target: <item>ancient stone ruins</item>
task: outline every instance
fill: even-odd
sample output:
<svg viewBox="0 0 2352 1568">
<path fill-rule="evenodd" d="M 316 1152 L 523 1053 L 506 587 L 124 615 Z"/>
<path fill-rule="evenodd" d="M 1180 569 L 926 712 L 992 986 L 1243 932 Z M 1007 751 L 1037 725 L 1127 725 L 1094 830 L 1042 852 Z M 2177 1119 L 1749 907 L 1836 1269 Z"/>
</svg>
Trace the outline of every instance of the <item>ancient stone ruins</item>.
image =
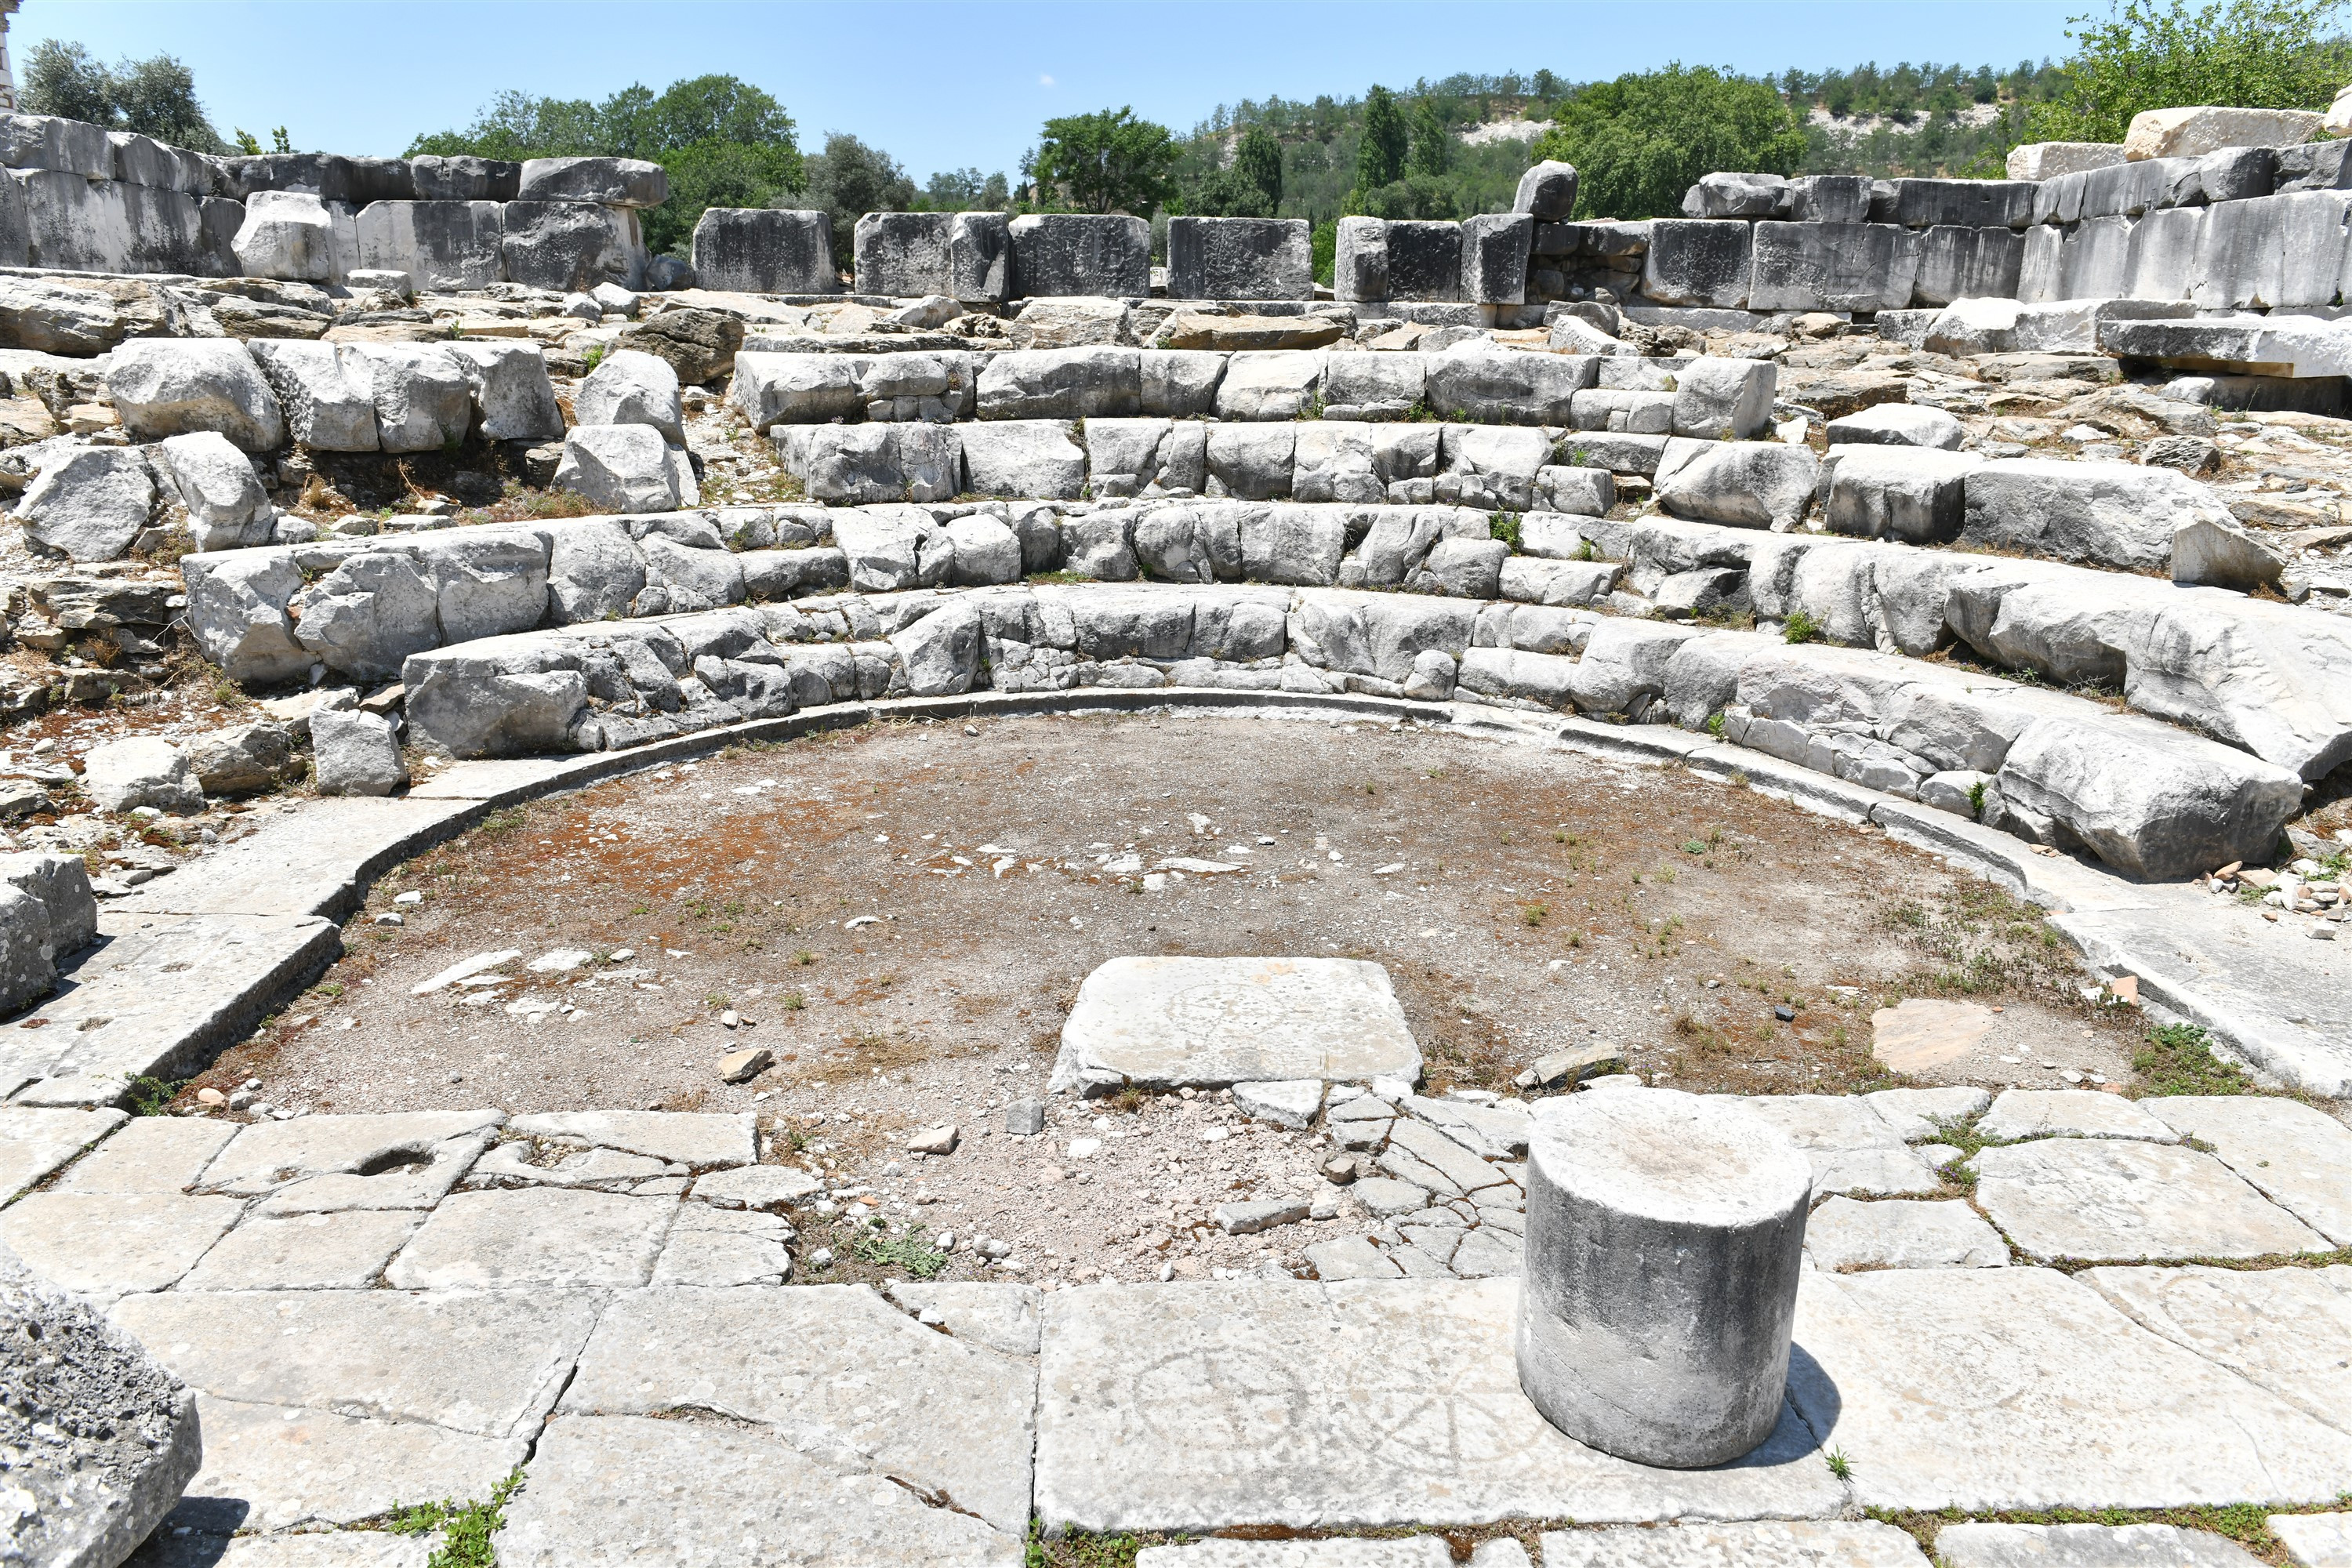
<svg viewBox="0 0 2352 1568">
<path fill-rule="evenodd" d="M 1513 210 L 1448 223 L 1341 220 L 1328 288 L 1297 221 L 1132 216 L 877 212 L 837 257 L 824 213 L 710 209 L 685 257 L 647 255 L 639 216 L 668 196 L 661 167 L 619 159 L 207 157 L 65 120 L 0 115 L 0 487 L 9 490 L 0 750 L 0 1562 L 85 1564 L 1022 1564 L 1370 1568 L 2352 1563 L 2352 1004 L 2340 976 L 2352 748 L 2352 149 L 2315 115 L 2202 107 L 2143 117 L 2126 146 L 2021 148 L 2006 181 L 1707 174 L 1674 220 L 1575 222 L 1576 171 L 1530 168 Z M 1175 777 L 1086 849 L 943 842 L 929 874 L 1124 893 L 1124 936 L 917 1126 L 876 1125 L 839 1097 L 948 1071 L 896 1033 L 855 1036 L 848 1090 L 782 1044 L 794 945 L 733 944 L 744 990 L 688 1004 L 727 1055 L 653 1100 L 587 1084 L 485 1103 L 468 1074 L 513 1052 L 421 1068 L 394 1039 L 545 1041 L 646 1008 L 728 924 L 574 944 L 556 913 L 593 842 L 545 815 L 805 736 L 1010 733 L 1082 713 L 1133 715 L 1122 746 L 1253 715 L 1252 773 L 1280 785 L 1300 733 L 1527 751 L 1587 796 L 1790 802 L 1925 875 L 1962 874 L 2069 966 L 2062 1013 L 1839 988 L 1878 1066 L 1868 1093 L 1689 1093 L 1612 1035 L 1499 1019 L 1510 1068 L 1486 1082 L 1432 1043 L 1459 1016 L 1412 973 L 1454 934 L 1281 944 L 1280 899 L 1310 883 L 1404 910 L 1444 873 L 1481 878 L 1537 929 L 1532 847 L 1506 832 L 1465 871 L 1181 817 Z M 767 859 L 777 909 L 820 874 L 814 813 L 854 793 L 771 777 L 740 784 L 673 847 Z M 539 924 L 443 932 L 429 964 L 393 944 L 463 870 L 415 868 L 527 820 L 551 826 L 519 888 Z M 331 1008 L 386 1051 L 365 1111 L 315 1110 L 297 1090 Z M 2079 1017 L 2213 1053 L 2198 1084 L 2066 1068 Z M 1136 1220 L 1084 1268 L 1048 1229 L 1125 1169 Z M 802 931 L 887 949 L 891 906 L 829 892 Z M 929 854 L 877 805 L 824 856 Z M 1183 900 L 1233 912 L 1205 953 L 1141 922 Z M 933 1192 L 978 1169 L 1006 1217 L 950 1223 Z M 684 1028 L 627 1024 L 604 1048 L 648 1061 Z M 1811 1004 L 1753 981 L 1764 1039 Z M 1780 891 L 1801 905 L 1821 865 L 1784 852 Z M 2040 1031 L 1998 1058 L 1964 1054 L 1998 1027 Z M 1041 814 L 1083 777 L 1024 773 Z M 1008 964 L 1045 918 L 988 934 Z M 647 903 L 698 886 L 665 862 Z"/>
</svg>

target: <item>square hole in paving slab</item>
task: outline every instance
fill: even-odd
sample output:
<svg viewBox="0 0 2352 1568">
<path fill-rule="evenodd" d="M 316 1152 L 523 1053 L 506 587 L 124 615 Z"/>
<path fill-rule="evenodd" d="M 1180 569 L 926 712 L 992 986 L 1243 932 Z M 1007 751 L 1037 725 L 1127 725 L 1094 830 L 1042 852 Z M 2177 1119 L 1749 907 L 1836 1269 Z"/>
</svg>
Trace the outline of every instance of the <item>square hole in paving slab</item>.
<svg viewBox="0 0 2352 1568">
<path fill-rule="evenodd" d="M 1361 1080 L 1388 1076 L 1416 1083 L 1422 1072 L 1422 1056 L 1382 965 L 1348 959 L 1263 957 L 1216 958 L 1129 957 L 1110 960 L 1087 975 L 1064 1028 L 1052 1089 L 1127 1081 L 1150 1088 L 1209 1087 L 1264 1080 Z"/>
</svg>

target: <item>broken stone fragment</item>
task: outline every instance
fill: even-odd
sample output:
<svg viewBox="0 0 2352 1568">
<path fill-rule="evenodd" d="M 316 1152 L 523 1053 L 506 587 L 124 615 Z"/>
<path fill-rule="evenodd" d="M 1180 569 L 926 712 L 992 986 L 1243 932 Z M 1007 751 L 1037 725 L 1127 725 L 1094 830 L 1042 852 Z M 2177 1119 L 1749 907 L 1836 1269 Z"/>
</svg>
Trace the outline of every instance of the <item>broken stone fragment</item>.
<svg viewBox="0 0 2352 1568">
<path fill-rule="evenodd" d="M 720 1058 L 719 1069 L 722 1081 L 731 1084 L 740 1084 L 751 1081 L 773 1065 L 773 1053 L 768 1047 L 754 1047 L 730 1053 Z"/>
</svg>

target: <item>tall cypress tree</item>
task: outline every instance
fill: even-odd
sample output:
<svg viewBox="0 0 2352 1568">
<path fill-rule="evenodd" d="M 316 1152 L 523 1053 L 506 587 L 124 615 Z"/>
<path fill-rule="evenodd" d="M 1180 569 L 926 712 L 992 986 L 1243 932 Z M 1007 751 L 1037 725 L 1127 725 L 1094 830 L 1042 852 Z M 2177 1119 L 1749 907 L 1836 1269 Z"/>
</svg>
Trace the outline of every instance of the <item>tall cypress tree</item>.
<svg viewBox="0 0 2352 1568">
<path fill-rule="evenodd" d="M 1362 135 L 1358 153 L 1356 184 L 1359 190 L 1368 192 L 1401 179 L 1405 172 L 1411 139 L 1405 119 L 1390 89 L 1375 84 L 1366 96 Z"/>
</svg>

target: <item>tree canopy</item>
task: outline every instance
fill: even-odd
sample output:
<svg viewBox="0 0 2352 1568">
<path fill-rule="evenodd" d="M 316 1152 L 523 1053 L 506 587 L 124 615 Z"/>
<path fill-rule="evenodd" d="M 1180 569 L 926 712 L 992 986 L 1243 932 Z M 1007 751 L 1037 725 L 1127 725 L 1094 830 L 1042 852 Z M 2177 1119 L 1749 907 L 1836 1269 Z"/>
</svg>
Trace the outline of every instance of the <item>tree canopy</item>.
<svg viewBox="0 0 2352 1568">
<path fill-rule="evenodd" d="M 1041 142 L 1029 162 L 1041 207 L 1059 201 L 1076 210 L 1097 213 L 1120 211 L 1146 216 L 1177 195 L 1171 173 L 1180 153 L 1167 127 L 1135 118 L 1129 106 L 1045 121 Z"/>
<path fill-rule="evenodd" d="M 855 226 L 860 217 L 876 211 L 904 211 L 913 208 L 917 187 L 894 159 L 849 134 L 835 132 L 826 136 L 824 152 L 806 160 L 809 180 L 805 204 L 828 213 L 836 263 L 846 266 L 853 257 Z"/>
<path fill-rule="evenodd" d="M 2032 140 L 2122 142 L 2136 113 L 2153 109 L 2205 104 L 2253 108 L 2324 110 L 2352 72 L 2352 44 L 2326 26 L 2342 8 L 2343 0 L 2126 0 L 2102 18 L 2071 17 L 2068 36 L 2078 48 L 2062 66 L 2057 95 L 2030 110 L 2026 134 Z"/>
<path fill-rule="evenodd" d="M 110 68 L 100 63 L 79 44 L 46 38 L 34 48 L 26 62 L 21 103 L 25 112 L 60 116 L 151 137 L 172 145 L 209 153 L 226 153 L 231 150 L 215 131 L 196 99 L 192 71 L 175 58 L 162 53 L 144 60 L 122 59 Z"/>
<path fill-rule="evenodd" d="M 646 242 L 653 250 L 683 253 L 697 220 L 707 206 L 765 207 L 807 189 L 809 176 L 794 140 L 794 123 L 781 103 L 762 89 L 728 75 L 710 74 L 675 82 L 658 95 L 636 84 L 598 102 L 542 98 L 513 90 L 500 92 L 467 129 L 418 136 L 407 148 L 408 154 L 469 154 L 504 160 L 562 156 L 629 156 L 660 163 L 670 179 L 669 200 L 644 215 Z"/>
<path fill-rule="evenodd" d="M 1400 180 L 1406 172 L 1410 138 L 1405 118 L 1390 89 L 1376 84 L 1368 90 L 1363 107 L 1361 133 L 1356 159 L 1356 186 L 1365 192 Z"/>
<path fill-rule="evenodd" d="M 1553 125 L 1532 147 L 1532 158 L 1568 161 L 1580 170 L 1578 216 L 1632 219 L 1679 215 L 1684 194 L 1701 175 L 1718 170 L 1790 174 L 1801 166 L 1808 145 L 1795 113 L 1770 84 L 1705 67 L 1685 68 L 1677 62 L 1662 70 L 1627 75 L 1587 88 L 1558 106 Z"/>
</svg>

